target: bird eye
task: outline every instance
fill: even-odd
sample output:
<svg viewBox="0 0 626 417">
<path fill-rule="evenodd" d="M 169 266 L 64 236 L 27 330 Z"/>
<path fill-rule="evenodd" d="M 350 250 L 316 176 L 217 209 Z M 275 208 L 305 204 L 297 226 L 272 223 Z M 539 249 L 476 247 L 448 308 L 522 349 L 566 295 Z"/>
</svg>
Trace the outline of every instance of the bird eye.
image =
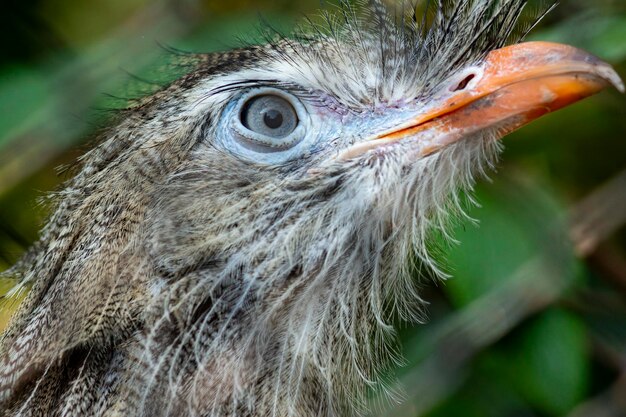
<svg viewBox="0 0 626 417">
<path fill-rule="evenodd" d="M 308 107 L 296 96 L 286 91 L 271 87 L 260 87 L 245 92 L 236 98 L 228 104 L 223 115 L 222 121 L 228 123 L 227 128 L 220 137 L 224 140 L 224 146 L 232 152 L 257 163 L 277 163 L 300 157 L 311 148 L 303 145 L 316 139 L 316 135 L 309 135 L 311 124 L 311 114 Z"/>
<path fill-rule="evenodd" d="M 296 112 L 292 105 L 284 98 L 274 95 L 262 95 L 250 99 L 244 105 L 241 115 L 241 121 L 244 126 L 254 132 L 276 138 L 282 138 L 287 136 L 294 131 L 298 123 L 298 117 Z"/>
<path fill-rule="evenodd" d="M 277 148 L 285 148 L 293 145 L 292 140 L 289 140 L 289 136 L 295 131 L 298 126 L 299 120 L 297 112 L 294 107 L 287 99 L 277 95 L 271 94 L 266 94 L 249 98 L 243 105 L 240 115 L 241 124 L 247 129 L 254 133 L 254 139 L 264 145 Z"/>
</svg>

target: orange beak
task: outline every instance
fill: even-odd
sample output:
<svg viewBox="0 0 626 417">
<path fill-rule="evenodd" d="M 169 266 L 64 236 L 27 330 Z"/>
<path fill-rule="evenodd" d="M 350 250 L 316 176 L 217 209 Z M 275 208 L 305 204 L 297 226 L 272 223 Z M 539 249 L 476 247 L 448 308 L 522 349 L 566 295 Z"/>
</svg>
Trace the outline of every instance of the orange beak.
<svg viewBox="0 0 626 417">
<path fill-rule="evenodd" d="M 492 129 L 502 137 L 540 117 L 592 95 L 611 85 L 624 93 L 624 84 L 611 66 L 584 51 L 565 45 L 542 42 L 530 42 L 507 47 L 491 52 L 481 64 L 458 75 L 456 80 L 451 80 L 439 97 L 435 99 L 437 104 L 403 125 L 353 146 L 344 152 L 341 157 L 348 160 L 369 150 L 396 143 L 405 139 L 415 140 L 419 156 L 427 156 L 473 133 Z"/>
</svg>

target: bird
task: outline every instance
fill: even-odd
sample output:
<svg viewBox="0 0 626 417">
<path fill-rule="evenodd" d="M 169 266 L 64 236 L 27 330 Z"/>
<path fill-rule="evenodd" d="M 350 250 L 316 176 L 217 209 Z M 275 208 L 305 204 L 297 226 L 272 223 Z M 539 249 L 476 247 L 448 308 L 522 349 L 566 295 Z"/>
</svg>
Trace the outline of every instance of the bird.
<svg viewBox="0 0 626 417">
<path fill-rule="evenodd" d="M 378 0 L 336 3 L 289 35 L 270 30 L 266 42 L 223 52 L 182 55 L 179 59 L 191 69 L 178 80 L 122 109 L 101 136 L 99 143 L 79 158 L 73 178 L 51 196 L 53 211 L 34 246 L 5 274 L 17 282 L 9 297 L 30 290 L 0 341 L 0 414 L 7 416 L 146 416 L 259 417 L 358 416 L 368 412 L 368 391 L 386 389 L 383 374 L 402 357 L 395 341 L 394 318 L 416 322 L 424 313 L 420 279 L 415 276 L 415 264 L 440 271 L 432 252 L 432 239 L 463 213 L 462 193 L 466 193 L 497 164 L 504 136 L 536 119 L 613 86 L 624 92 L 624 85 L 610 65 L 582 50 L 556 43 L 524 41 L 527 34 L 551 7 L 531 12 L 526 0 L 440 0 L 422 6 L 399 2 L 394 8 Z"/>
</svg>

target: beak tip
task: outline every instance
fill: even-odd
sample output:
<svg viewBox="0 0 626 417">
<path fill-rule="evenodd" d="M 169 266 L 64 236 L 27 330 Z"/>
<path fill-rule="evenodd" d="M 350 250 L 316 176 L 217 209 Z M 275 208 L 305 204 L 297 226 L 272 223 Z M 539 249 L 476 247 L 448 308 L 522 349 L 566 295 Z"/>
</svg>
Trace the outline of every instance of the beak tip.
<svg viewBox="0 0 626 417">
<path fill-rule="evenodd" d="M 613 86 L 621 93 L 626 93 L 626 87 L 623 81 L 619 75 L 611 66 L 607 64 L 607 65 L 599 68 L 598 74 Z"/>
<path fill-rule="evenodd" d="M 615 87 L 617 88 L 620 93 L 625 94 L 626 92 L 626 86 L 625 86 L 623 81 L 619 78 L 617 78 L 617 82 L 615 83 Z"/>
</svg>

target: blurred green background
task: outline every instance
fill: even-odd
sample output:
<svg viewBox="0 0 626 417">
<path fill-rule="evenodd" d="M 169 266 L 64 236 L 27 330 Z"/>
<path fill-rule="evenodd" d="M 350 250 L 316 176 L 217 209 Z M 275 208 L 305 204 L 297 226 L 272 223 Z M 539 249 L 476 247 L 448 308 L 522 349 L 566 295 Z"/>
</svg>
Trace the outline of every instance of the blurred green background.
<svg viewBox="0 0 626 417">
<path fill-rule="evenodd" d="M 626 120 L 626 98 L 611 90 L 543 119 L 509 137 L 503 159 L 493 181 L 481 181 L 476 195 L 481 208 L 469 208 L 469 215 L 480 222 L 462 221 L 453 234 L 460 244 L 445 246 L 437 256 L 452 278 L 442 283 L 424 284 L 425 298 L 430 301 L 427 324 L 413 327 L 398 323 L 407 363 L 395 371 L 404 400 L 397 404 L 373 399 L 377 415 L 446 417 L 626 416 Z M 9 267 L 35 239 L 47 213 L 37 200 L 65 179 L 54 167 L 73 163 L 113 112 L 127 100 L 176 77 L 176 68 L 167 65 L 169 53 L 160 44 L 198 53 L 226 49 L 257 38 L 259 15 L 275 26 L 287 29 L 320 6 L 319 0 L 240 0 L 220 1 L 198 0 L 11 0 L 3 2 L 0 48 L 0 271 Z M 621 75 L 626 77 L 626 2 L 622 0 L 566 0 L 536 28 L 531 38 L 563 42 L 585 48 L 615 65 Z M 1 328 L 11 310 L 5 309 L 0 319 Z M 0 281 L 0 294 L 12 284 Z"/>
</svg>

